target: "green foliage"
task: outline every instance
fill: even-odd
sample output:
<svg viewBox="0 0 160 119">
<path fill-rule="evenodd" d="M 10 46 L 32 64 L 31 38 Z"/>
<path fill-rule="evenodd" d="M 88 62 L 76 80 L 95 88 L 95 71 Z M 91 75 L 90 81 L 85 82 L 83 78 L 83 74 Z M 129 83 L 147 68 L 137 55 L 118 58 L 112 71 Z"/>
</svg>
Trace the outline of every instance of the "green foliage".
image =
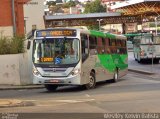
<svg viewBox="0 0 160 119">
<path fill-rule="evenodd" d="M 0 36 L 0 54 L 12 54 L 23 53 L 24 51 L 24 37 L 22 36 L 16 36 L 12 38 L 7 37 L 3 36 Z"/>
<path fill-rule="evenodd" d="M 97 13 L 106 12 L 106 8 L 102 5 L 101 6 L 101 1 L 100 0 L 96 0 L 92 2 L 88 2 L 85 7 L 84 13 Z M 87 27 L 89 30 L 99 30 L 99 26 L 97 21 L 97 25 L 91 25 Z"/>
<path fill-rule="evenodd" d="M 62 9 L 61 5 L 57 5 L 55 6 L 54 6 L 50 9 L 55 13 L 56 13 L 61 10 L 62 10 Z"/>
<path fill-rule="evenodd" d="M 1 37 L 0 40 L 0 54 L 9 54 L 10 52 L 10 51 L 11 47 L 10 49 L 11 45 L 10 47 L 11 44 L 7 37 Z"/>
<path fill-rule="evenodd" d="M 76 2 L 74 1 L 70 1 L 63 5 L 64 9 L 65 8 L 75 7 L 76 6 Z"/>
<path fill-rule="evenodd" d="M 106 8 L 102 5 L 101 6 L 101 1 L 100 0 L 96 0 L 92 2 L 88 2 L 85 7 L 84 13 L 95 13 L 106 12 Z"/>
<path fill-rule="evenodd" d="M 48 7 L 52 6 L 56 6 L 56 2 L 54 1 L 47 1 L 46 5 L 50 6 Z"/>
<path fill-rule="evenodd" d="M 99 25 L 91 25 L 87 27 L 89 30 L 99 30 Z"/>
</svg>

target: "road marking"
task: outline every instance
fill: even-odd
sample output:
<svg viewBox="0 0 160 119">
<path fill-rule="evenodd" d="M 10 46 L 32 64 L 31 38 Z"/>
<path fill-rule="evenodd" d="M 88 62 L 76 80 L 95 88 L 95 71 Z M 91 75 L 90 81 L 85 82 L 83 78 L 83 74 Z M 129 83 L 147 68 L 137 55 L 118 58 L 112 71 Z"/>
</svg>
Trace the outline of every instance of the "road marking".
<svg viewBox="0 0 160 119">
<path fill-rule="evenodd" d="M 52 100 L 56 102 L 71 103 L 75 103 L 82 102 L 88 102 L 96 100 L 94 99 L 80 99 L 76 100 Z"/>
<path fill-rule="evenodd" d="M 92 97 L 88 94 L 85 94 L 86 97 Z"/>
<path fill-rule="evenodd" d="M 31 101 L 32 102 L 33 101 L 34 102 L 38 100 L 22 100 L 25 101 Z"/>
</svg>

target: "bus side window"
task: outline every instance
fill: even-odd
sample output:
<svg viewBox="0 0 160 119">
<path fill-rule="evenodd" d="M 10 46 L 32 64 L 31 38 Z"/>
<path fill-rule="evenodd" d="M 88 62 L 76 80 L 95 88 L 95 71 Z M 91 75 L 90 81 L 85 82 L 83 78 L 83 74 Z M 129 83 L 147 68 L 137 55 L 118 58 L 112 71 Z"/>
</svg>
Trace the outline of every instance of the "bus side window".
<svg viewBox="0 0 160 119">
<path fill-rule="evenodd" d="M 83 34 L 81 34 L 81 38 L 82 52 L 82 62 L 84 62 L 87 58 L 89 54 L 88 45 L 88 39 L 87 35 Z"/>
<path fill-rule="evenodd" d="M 136 38 L 134 38 L 134 45 L 137 47 L 139 47 L 140 43 L 140 39 Z"/>
<path fill-rule="evenodd" d="M 104 54 L 106 50 L 105 45 L 106 47 L 106 42 L 105 38 L 102 38 L 102 53 Z"/>
<path fill-rule="evenodd" d="M 104 45 L 106 53 L 109 54 L 111 53 L 109 44 L 110 40 L 111 39 L 106 38 L 105 41 L 105 47 Z"/>
<path fill-rule="evenodd" d="M 117 54 L 116 39 L 109 39 L 109 46 L 112 54 Z"/>
<path fill-rule="evenodd" d="M 121 47 L 120 54 L 126 54 L 127 52 L 126 41 L 125 40 L 121 40 L 121 44 L 122 46 Z"/>
<path fill-rule="evenodd" d="M 97 38 L 92 36 L 89 36 L 89 44 L 90 54 L 93 55 L 97 54 Z"/>
<path fill-rule="evenodd" d="M 104 54 L 105 52 L 105 47 L 106 43 L 104 38 L 100 38 L 100 37 L 96 39 L 98 40 L 97 43 L 98 41 L 97 48 L 98 54 Z"/>
</svg>

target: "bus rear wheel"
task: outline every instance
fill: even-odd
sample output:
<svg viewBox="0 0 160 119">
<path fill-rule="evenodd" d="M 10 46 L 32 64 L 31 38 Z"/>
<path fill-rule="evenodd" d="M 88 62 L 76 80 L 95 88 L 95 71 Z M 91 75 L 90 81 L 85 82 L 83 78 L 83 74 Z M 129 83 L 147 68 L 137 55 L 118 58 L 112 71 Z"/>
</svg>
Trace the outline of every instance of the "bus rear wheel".
<svg viewBox="0 0 160 119">
<path fill-rule="evenodd" d="M 142 63 L 142 60 L 140 59 L 136 60 L 139 62 L 137 63 Z"/>
<path fill-rule="evenodd" d="M 58 87 L 58 85 L 46 84 L 45 83 L 45 87 L 48 91 L 52 92 L 55 91 Z"/>
<path fill-rule="evenodd" d="M 117 69 L 114 74 L 114 76 L 112 80 L 113 83 L 116 83 L 117 82 L 119 78 L 119 73 Z"/>
<path fill-rule="evenodd" d="M 91 71 L 89 79 L 89 83 L 85 84 L 85 88 L 87 89 L 91 89 L 95 88 L 96 84 L 96 81 L 95 74 L 96 73 L 92 72 Z"/>
</svg>

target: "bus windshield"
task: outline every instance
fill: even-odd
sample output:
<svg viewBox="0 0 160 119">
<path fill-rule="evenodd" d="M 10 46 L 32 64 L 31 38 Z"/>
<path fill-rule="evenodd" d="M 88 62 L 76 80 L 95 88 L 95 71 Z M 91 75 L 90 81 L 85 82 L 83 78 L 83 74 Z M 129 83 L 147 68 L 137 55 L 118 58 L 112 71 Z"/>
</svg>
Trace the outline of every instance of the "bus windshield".
<svg viewBox="0 0 160 119">
<path fill-rule="evenodd" d="M 160 36 L 155 36 L 154 39 L 154 43 L 156 44 L 160 44 Z"/>
<path fill-rule="evenodd" d="M 144 36 L 143 38 L 142 36 L 141 43 L 142 44 L 152 44 L 150 43 L 156 44 L 160 44 L 160 37 L 158 36 L 153 36 L 153 40 L 152 41 L 152 36 Z"/>
<path fill-rule="evenodd" d="M 143 38 L 142 36 L 141 43 L 142 44 L 148 44 L 152 43 L 152 37 L 150 36 L 144 36 Z"/>
<path fill-rule="evenodd" d="M 62 65 L 78 63 L 79 59 L 79 40 L 76 38 L 45 38 L 43 39 L 36 39 L 34 40 L 33 53 L 33 62 L 36 64 L 45 64 L 58 65 Z"/>
</svg>

